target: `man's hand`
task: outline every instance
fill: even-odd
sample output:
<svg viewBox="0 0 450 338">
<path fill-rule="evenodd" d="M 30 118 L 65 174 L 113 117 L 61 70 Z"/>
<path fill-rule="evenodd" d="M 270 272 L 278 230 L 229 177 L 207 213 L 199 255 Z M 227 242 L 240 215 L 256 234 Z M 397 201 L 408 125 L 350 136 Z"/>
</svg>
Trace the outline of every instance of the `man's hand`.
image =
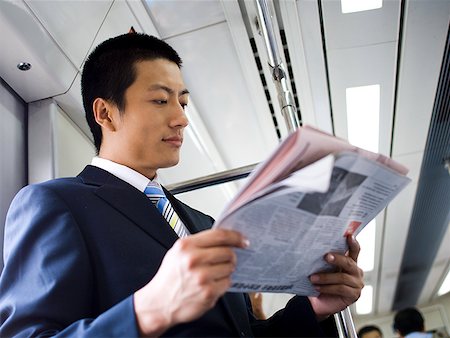
<svg viewBox="0 0 450 338">
<path fill-rule="evenodd" d="M 171 327 L 179 323 L 188 322 L 198 318 L 214 306 L 220 296 L 224 294 L 231 284 L 231 275 L 235 268 L 236 258 L 233 248 L 246 248 L 249 244 L 239 232 L 215 229 L 206 231 L 180 239 L 174 245 L 167 253 L 155 277 L 145 286 L 134 294 L 134 304 L 137 321 L 141 334 L 148 336 L 157 336 Z"/>
<path fill-rule="evenodd" d="M 317 297 L 309 297 L 309 299 L 318 319 L 321 320 L 344 309 L 348 306 L 356 301 L 360 297 L 361 291 L 364 285 L 363 280 L 363 272 L 356 264 L 360 249 L 359 243 L 352 236 L 348 236 L 347 239 L 349 250 L 346 255 L 334 254 L 329 253 L 325 257 L 326 261 L 338 268 L 337 272 L 325 273 L 320 273 L 311 275 L 310 279 L 314 286 L 321 294 Z"/>
</svg>

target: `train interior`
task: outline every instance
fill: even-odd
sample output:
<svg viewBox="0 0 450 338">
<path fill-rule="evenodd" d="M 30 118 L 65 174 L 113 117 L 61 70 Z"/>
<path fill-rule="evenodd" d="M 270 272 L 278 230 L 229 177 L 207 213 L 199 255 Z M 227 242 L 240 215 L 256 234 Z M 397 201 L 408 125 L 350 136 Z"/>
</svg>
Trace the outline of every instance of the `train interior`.
<svg viewBox="0 0 450 338">
<path fill-rule="evenodd" d="M 360 265 L 364 271 L 365 287 L 359 301 L 350 307 L 356 328 L 370 323 L 381 327 L 385 337 L 395 337 L 391 321 L 396 310 L 415 305 L 424 313 L 427 329 L 443 328 L 450 332 L 450 54 L 449 32 L 450 1 L 446 0 L 276 0 L 268 2 L 277 43 L 301 125 L 310 125 L 362 147 L 391 157 L 408 168 L 411 182 L 357 237 L 361 244 Z M 182 75 L 191 96 L 186 112 L 189 120 L 179 165 L 157 172 L 161 181 L 167 187 L 258 163 L 264 160 L 289 133 L 279 104 L 255 0 L 110 0 L 94 1 L 0 0 L 0 151 L 1 155 L 0 238 L 3 238 L 3 225 L 11 199 L 23 186 L 54 178 L 76 175 L 96 155 L 92 136 L 85 120 L 80 87 L 80 78 L 84 62 L 94 47 L 108 38 L 126 33 L 131 29 L 159 37 L 171 45 L 183 59 Z M 243 184 L 245 178 L 177 194 L 182 201 L 216 218 Z M 268 316 L 282 307 L 292 295 L 263 293 L 263 308 Z M 354 91 L 360 99 L 358 109 L 360 118 L 353 123 L 347 111 Z M 375 120 L 365 117 L 374 112 Z M 362 138 L 354 133 L 355 126 Z"/>
</svg>

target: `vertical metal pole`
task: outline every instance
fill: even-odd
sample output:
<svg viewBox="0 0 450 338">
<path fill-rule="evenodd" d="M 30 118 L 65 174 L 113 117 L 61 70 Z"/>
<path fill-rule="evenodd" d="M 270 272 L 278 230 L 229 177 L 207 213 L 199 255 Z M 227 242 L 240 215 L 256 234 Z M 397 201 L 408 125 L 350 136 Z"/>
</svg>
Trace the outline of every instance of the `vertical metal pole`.
<svg viewBox="0 0 450 338">
<path fill-rule="evenodd" d="M 357 335 L 353 319 L 349 308 L 347 306 L 345 309 L 340 312 L 340 313 L 343 317 L 344 322 L 346 326 L 346 330 L 348 338 L 357 338 Z"/>
<path fill-rule="evenodd" d="M 287 84 L 287 77 L 283 67 L 282 60 L 279 54 L 279 48 L 267 0 L 255 0 L 260 27 L 264 40 L 268 57 L 269 65 L 272 70 L 272 76 L 277 92 L 281 111 L 286 123 L 289 132 L 293 132 L 300 126 L 296 112 L 296 109 L 292 95 Z M 347 307 L 342 311 L 334 315 L 339 335 L 340 338 L 357 338 L 355 327 L 349 308 Z"/>
<path fill-rule="evenodd" d="M 268 62 L 272 72 L 272 79 L 276 88 L 281 112 L 285 120 L 289 132 L 296 130 L 300 125 L 297 115 L 295 103 L 293 96 L 289 89 L 286 72 L 283 67 L 282 60 L 278 51 L 279 50 L 276 35 L 275 35 L 272 21 L 267 2 L 264 0 L 256 0 L 256 5 L 258 17 L 260 23 L 260 27 L 264 40 L 268 57 Z"/>
<path fill-rule="evenodd" d="M 333 315 L 335 316 L 334 317 L 338 333 L 338 336 L 341 338 L 346 338 L 346 332 L 341 315 L 341 313 L 337 313 Z"/>
</svg>

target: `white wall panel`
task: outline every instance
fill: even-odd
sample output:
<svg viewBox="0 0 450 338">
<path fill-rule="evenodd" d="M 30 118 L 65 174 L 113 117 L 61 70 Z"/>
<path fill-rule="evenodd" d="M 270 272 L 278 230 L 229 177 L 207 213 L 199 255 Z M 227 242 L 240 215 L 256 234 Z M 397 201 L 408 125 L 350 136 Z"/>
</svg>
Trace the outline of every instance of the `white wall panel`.
<svg viewBox="0 0 450 338">
<path fill-rule="evenodd" d="M 0 80 L 0 177 L 0 253 L 3 252 L 3 233 L 6 216 L 10 203 L 15 195 L 21 188 L 27 184 L 26 151 L 26 116 L 27 112 L 26 105 Z M 3 267 L 3 255 L 0 254 L 0 273 Z"/>
<path fill-rule="evenodd" d="M 93 137 L 90 130 L 86 120 L 82 101 L 81 88 L 81 73 L 78 73 L 76 77 L 69 90 L 65 93 L 54 97 L 55 100 L 58 104 L 68 116 L 82 131 L 87 137 L 93 140 Z"/>
<path fill-rule="evenodd" d="M 55 177 L 70 177 L 75 176 L 82 171 L 85 166 L 90 163 L 95 153 L 95 148 L 93 144 L 73 122 L 69 120 L 65 113 L 58 108 L 55 117 L 55 142 Z"/>
<path fill-rule="evenodd" d="M 40 101 L 30 103 L 28 109 L 29 113 L 28 134 L 28 160 L 29 182 L 31 184 L 42 182 L 55 178 L 54 147 L 54 123 L 57 107 L 56 103 L 51 99 L 47 99 Z"/>
<path fill-rule="evenodd" d="M 87 163 L 88 165 L 95 154 L 94 146 L 79 128 L 72 123 L 52 98 L 41 101 L 35 102 L 29 105 L 29 126 L 28 130 L 29 136 L 29 179 L 30 183 L 36 183 L 63 176 L 74 176 L 80 172 Z"/>
</svg>

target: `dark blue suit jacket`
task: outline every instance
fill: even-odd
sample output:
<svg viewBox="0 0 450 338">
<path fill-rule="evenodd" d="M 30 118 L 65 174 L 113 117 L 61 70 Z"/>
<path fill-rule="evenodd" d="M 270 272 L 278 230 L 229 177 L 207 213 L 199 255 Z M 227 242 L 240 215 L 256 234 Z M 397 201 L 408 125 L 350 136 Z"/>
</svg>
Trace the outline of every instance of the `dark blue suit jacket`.
<svg viewBox="0 0 450 338">
<path fill-rule="evenodd" d="M 138 337 L 133 307 L 133 293 L 151 280 L 156 273 L 164 256 L 177 239 L 176 235 L 143 193 L 104 170 L 88 165 L 78 177 L 59 179 L 26 187 L 19 192 L 13 201 L 7 217 L 4 250 L 5 266 L 0 278 L 0 337 L 18 336 L 23 337 L 36 336 L 117 337 Z M 216 306 L 196 321 L 176 326 L 165 332 L 166 336 L 318 336 L 322 334 L 308 300 L 302 297 L 296 297 L 288 303 L 287 307 L 266 321 L 257 321 L 252 315 L 247 297 L 241 294 L 228 293 L 217 302 Z M 192 234 L 212 227 L 213 219 L 183 204 L 167 192 L 168 199 Z"/>
</svg>

